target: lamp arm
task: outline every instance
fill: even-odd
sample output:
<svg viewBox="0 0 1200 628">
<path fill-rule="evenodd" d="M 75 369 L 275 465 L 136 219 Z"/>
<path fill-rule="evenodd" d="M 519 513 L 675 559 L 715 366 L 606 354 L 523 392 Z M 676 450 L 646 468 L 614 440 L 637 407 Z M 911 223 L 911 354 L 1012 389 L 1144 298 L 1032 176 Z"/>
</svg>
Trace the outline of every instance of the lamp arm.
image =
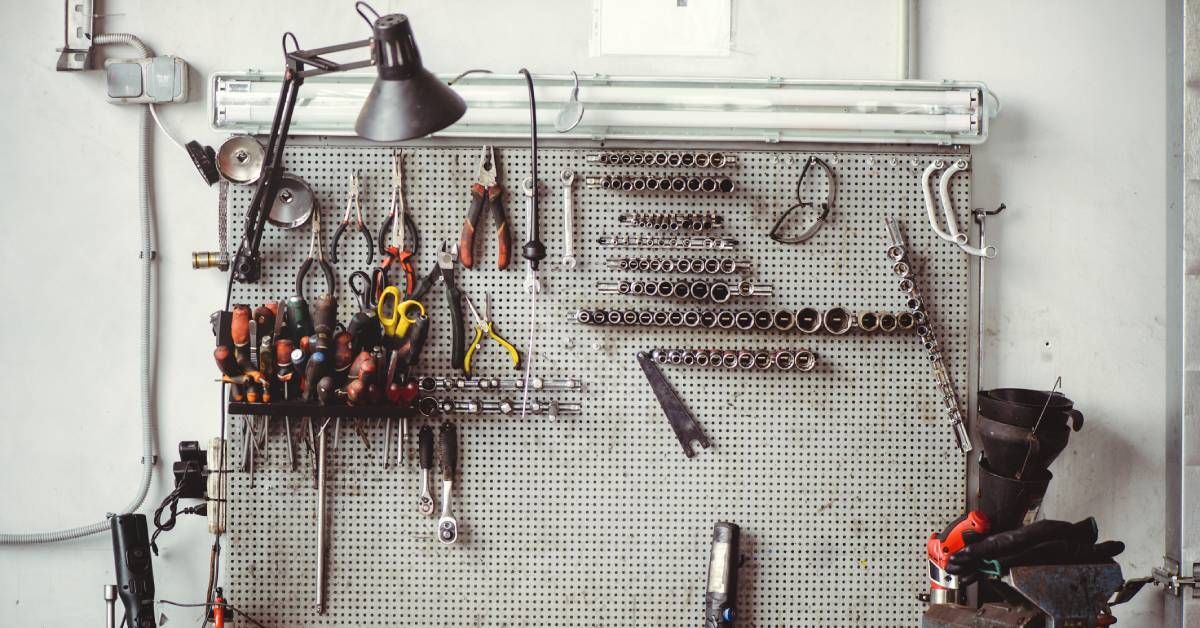
<svg viewBox="0 0 1200 628">
<path fill-rule="evenodd" d="M 374 64 L 374 58 L 341 64 L 322 57 L 327 54 L 372 46 L 372 38 L 351 42 L 315 49 L 284 52 L 287 68 L 273 119 L 261 177 L 246 213 L 244 233 L 233 263 L 234 279 L 242 283 L 254 283 L 261 277 L 260 245 L 265 225 L 278 190 L 283 172 L 284 151 L 299 90 L 305 78 L 370 66 Z M 314 67 L 306 69 L 306 65 Z"/>
</svg>

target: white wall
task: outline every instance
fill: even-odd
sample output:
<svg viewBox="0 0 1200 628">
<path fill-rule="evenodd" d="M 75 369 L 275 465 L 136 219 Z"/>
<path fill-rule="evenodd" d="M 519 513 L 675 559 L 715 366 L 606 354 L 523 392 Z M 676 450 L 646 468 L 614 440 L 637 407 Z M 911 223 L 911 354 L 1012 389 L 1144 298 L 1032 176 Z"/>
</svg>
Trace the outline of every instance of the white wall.
<svg viewBox="0 0 1200 628">
<path fill-rule="evenodd" d="M 1104 537 L 1124 540 L 1129 546 L 1121 561 L 1127 577 L 1146 575 L 1162 553 L 1164 266 L 1164 9 L 1153 2 L 928 0 L 920 2 L 917 69 L 920 78 L 984 80 L 1003 97 L 1004 110 L 975 161 L 975 204 L 1011 208 L 989 229 L 1001 257 L 990 267 L 984 385 L 1048 387 L 1057 374 L 1089 419 L 1057 466 L 1046 510 L 1055 519 L 1097 515 Z M 0 531 L 23 531 L 88 523 L 128 501 L 139 473 L 137 427 L 135 110 L 104 103 L 102 73 L 56 74 L 53 67 L 61 37 L 62 4 L 2 2 L 0 22 L 9 25 L 0 47 L 7 97 L 0 113 L 0 175 L 5 201 L 0 217 L 0 294 L 6 295 L 0 342 L 11 356 L 0 369 L 0 398 L 5 399 L 5 435 L 0 440 Z M 402 9 L 411 16 L 428 65 L 443 72 L 481 66 L 507 72 L 526 65 L 534 71 L 852 78 L 890 77 L 894 64 L 894 5 L 891 1 L 743 0 L 736 2 L 734 54 L 722 59 L 589 58 L 589 2 L 440 2 L 376 2 L 381 11 Z M 221 275 L 190 270 L 189 251 L 212 247 L 216 193 L 201 184 L 187 158 L 162 140 L 156 164 L 161 288 L 158 398 L 159 444 L 167 469 L 178 440 L 207 440 L 219 428 L 206 316 L 222 302 Z M 110 0 L 102 31 L 139 33 L 156 51 L 184 56 L 196 71 L 192 103 L 161 108 L 167 124 L 184 136 L 215 144 L 220 138 L 205 128 L 203 78 L 216 69 L 278 68 L 280 31 L 293 29 L 308 48 L 361 37 L 363 25 L 346 2 L 162 2 Z M 97 537 L 50 547 L 0 548 L 0 616 L 24 626 L 77 626 L 101 620 L 101 585 L 113 579 L 109 542 Z M 195 601 L 203 595 L 209 542 L 202 519 L 192 517 L 166 536 L 156 567 L 159 597 Z M 1150 590 L 1118 613 L 1123 626 L 1158 626 L 1160 593 Z M 148 502 L 151 507 L 169 491 L 169 478 L 159 474 Z M 196 613 L 173 611 L 170 617 L 187 623 Z"/>
</svg>

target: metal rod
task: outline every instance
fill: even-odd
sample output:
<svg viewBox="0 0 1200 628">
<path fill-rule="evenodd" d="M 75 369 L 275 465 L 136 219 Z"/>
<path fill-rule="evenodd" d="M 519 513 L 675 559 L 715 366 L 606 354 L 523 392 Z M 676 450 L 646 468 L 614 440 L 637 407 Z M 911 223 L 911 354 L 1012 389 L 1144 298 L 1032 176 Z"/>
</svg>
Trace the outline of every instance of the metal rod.
<svg viewBox="0 0 1200 628">
<path fill-rule="evenodd" d="M 316 606 L 318 614 L 326 614 L 326 585 L 328 566 L 327 554 L 328 550 L 329 532 L 327 523 L 326 476 L 326 431 L 323 426 L 317 436 L 317 561 Z"/>
</svg>

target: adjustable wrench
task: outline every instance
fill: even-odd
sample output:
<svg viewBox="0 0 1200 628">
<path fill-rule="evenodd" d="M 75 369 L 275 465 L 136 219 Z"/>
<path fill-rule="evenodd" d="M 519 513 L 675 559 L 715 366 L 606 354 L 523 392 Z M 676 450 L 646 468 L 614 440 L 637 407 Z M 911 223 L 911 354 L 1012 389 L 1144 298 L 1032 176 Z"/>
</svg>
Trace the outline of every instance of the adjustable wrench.
<svg viewBox="0 0 1200 628">
<path fill-rule="evenodd" d="M 458 535 L 457 520 L 451 515 L 451 496 L 458 455 L 458 446 L 457 431 L 453 423 L 446 422 L 441 425 L 440 433 L 441 439 L 441 455 L 442 469 L 441 514 L 437 522 L 437 537 L 440 542 L 447 545 L 453 544 L 457 541 Z"/>
<path fill-rule="evenodd" d="M 418 438 L 419 442 L 419 456 L 421 471 L 418 504 L 418 512 L 427 517 L 432 517 L 434 510 L 434 504 L 431 492 L 432 472 L 434 453 L 434 436 L 432 426 L 425 425 L 421 427 Z"/>
<path fill-rule="evenodd" d="M 674 389 L 663 375 L 649 353 L 639 350 L 636 357 L 652 388 L 687 457 L 694 457 L 695 453 L 691 443 L 695 442 L 704 448 L 710 447 L 710 442 L 700 426 L 678 396 Z"/>
<path fill-rule="evenodd" d="M 560 174 L 560 179 L 563 184 L 563 205 L 564 209 L 563 238 L 563 253 L 562 262 L 567 269 L 573 270 L 577 264 L 573 250 L 574 231 L 573 226 L 574 209 L 573 198 L 573 182 L 576 174 L 571 170 L 565 168 Z"/>
</svg>

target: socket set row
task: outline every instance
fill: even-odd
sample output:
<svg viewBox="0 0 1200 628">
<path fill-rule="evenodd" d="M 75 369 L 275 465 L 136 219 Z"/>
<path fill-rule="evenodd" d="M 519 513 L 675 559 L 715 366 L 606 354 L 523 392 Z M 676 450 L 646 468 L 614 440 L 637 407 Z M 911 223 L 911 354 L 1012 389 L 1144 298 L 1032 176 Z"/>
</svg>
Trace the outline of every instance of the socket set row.
<svg viewBox="0 0 1200 628">
<path fill-rule="evenodd" d="M 703 193 L 732 193 L 735 189 L 735 182 L 728 177 L 670 176 L 632 176 L 604 175 L 597 177 L 585 177 L 586 187 L 608 190 L 641 191 L 696 192 Z"/>
<path fill-rule="evenodd" d="M 419 390 L 424 392 L 462 390 L 472 390 L 483 391 L 492 390 L 523 391 L 526 387 L 526 381 L 522 378 L 457 377 L 421 376 L 416 378 Z M 583 384 L 581 380 L 570 378 L 552 378 L 530 377 L 528 381 L 528 389 L 535 391 L 575 391 L 582 390 Z"/>
<path fill-rule="evenodd" d="M 607 309 L 579 309 L 570 316 L 574 322 L 590 325 L 730 329 L 768 331 L 785 331 L 797 330 L 808 335 L 822 331 L 835 335 L 843 335 L 856 328 L 864 332 L 880 332 L 889 333 L 910 330 L 925 323 L 925 314 L 918 312 L 903 312 L 897 313 L 868 311 L 855 315 L 841 307 L 834 307 L 822 312 L 815 308 L 807 307 L 794 311 L 785 309 L 733 310 L 692 309 L 688 310 Z"/>
<path fill-rule="evenodd" d="M 681 167 L 720 168 L 737 163 L 737 156 L 720 152 L 646 152 L 622 151 L 620 152 L 604 152 L 588 154 L 584 157 L 587 162 L 611 165 L 655 166 Z"/>
<path fill-rule="evenodd" d="M 944 360 L 939 342 L 934 334 L 932 325 L 926 314 L 920 292 L 914 280 L 914 274 L 907 255 L 907 244 L 894 217 L 885 217 L 884 221 L 889 240 L 885 253 L 891 264 L 891 270 L 898 279 L 898 289 L 906 298 L 906 306 L 916 323 L 916 332 L 927 353 L 934 376 L 935 384 L 941 396 L 957 447 L 964 453 L 970 452 L 973 447 L 960 402 Z"/>
<path fill-rule="evenodd" d="M 597 239 L 597 244 L 603 247 L 634 248 L 686 249 L 693 250 L 732 250 L 737 247 L 738 243 L 736 239 L 722 237 L 716 238 L 705 236 L 637 236 L 620 235 L 616 236 L 602 236 Z"/>
<path fill-rule="evenodd" d="M 655 349 L 651 354 L 652 359 L 661 364 L 687 365 L 766 370 L 773 369 L 786 370 L 811 371 L 816 365 L 816 354 L 807 349 L 766 351 L 732 350 Z"/>
<path fill-rule="evenodd" d="M 502 399 L 497 401 L 473 399 L 457 400 L 426 396 L 418 399 L 416 406 L 419 413 L 427 417 L 436 417 L 444 415 L 544 415 L 554 419 L 562 415 L 575 415 L 580 413 L 582 409 L 581 404 L 571 402 L 547 401 L 530 399 L 524 409 L 520 400 Z"/>
<path fill-rule="evenodd" d="M 688 274 L 723 274 L 748 273 L 751 267 L 751 260 L 717 257 L 697 258 L 626 257 L 606 258 L 606 266 L 610 269 L 649 272 L 662 272 Z"/>
<path fill-rule="evenodd" d="M 774 289 L 772 285 L 746 281 L 732 283 L 703 280 L 661 281 L 622 280 L 618 281 L 601 281 L 596 283 L 597 293 L 643 296 L 656 296 L 724 303 L 735 297 L 765 297 L 774 295 Z"/>
<path fill-rule="evenodd" d="M 623 214 L 618 217 L 618 222 L 625 225 L 661 230 L 681 231 L 701 231 L 724 226 L 724 217 L 714 213 L 691 213 L 679 214 L 671 212 L 637 212 L 633 213 Z"/>
</svg>

